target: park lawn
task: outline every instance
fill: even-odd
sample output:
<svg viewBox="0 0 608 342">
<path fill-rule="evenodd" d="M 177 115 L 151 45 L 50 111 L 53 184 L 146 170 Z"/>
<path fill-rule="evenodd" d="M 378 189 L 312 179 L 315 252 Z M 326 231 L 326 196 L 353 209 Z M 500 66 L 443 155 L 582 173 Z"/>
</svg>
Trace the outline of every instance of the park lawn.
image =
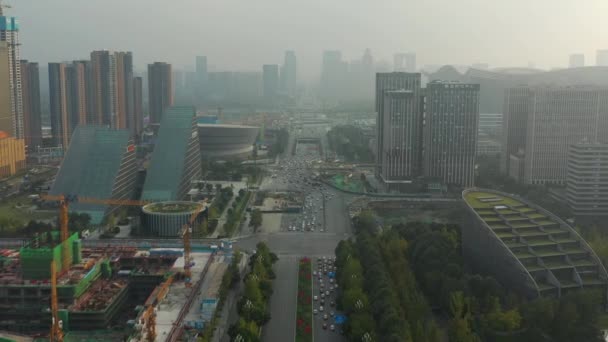
<svg viewBox="0 0 608 342">
<path fill-rule="evenodd" d="M 312 311 L 312 307 L 313 303 L 312 298 L 312 264 L 310 259 L 306 258 L 302 258 L 299 263 L 298 282 L 296 326 L 296 342 L 312 342 L 313 338 L 312 323 L 313 316 Z"/>
<path fill-rule="evenodd" d="M 57 216 L 57 212 L 49 211 L 42 212 L 38 211 L 29 211 L 28 208 L 34 205 L 31 199 L 28 198 L 28 195 L 24 194 L 7 199 L 0 202 L 0 217 L 3 218 L 14 219 L 24 225 L 31 220 L 38 220 L 51 219 Z M 23 205 L 23 208 L 16 208 L 17 205 Z"/>
</svg>

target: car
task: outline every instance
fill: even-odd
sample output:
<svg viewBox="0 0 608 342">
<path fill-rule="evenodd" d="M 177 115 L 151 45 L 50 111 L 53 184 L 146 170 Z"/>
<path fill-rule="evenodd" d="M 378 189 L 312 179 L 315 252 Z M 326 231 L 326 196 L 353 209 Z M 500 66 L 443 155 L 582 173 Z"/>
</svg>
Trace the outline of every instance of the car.
<svg viewBox="0 0 608 342">
<path fill-rule="evenodd" d="M 325 323 L 323 323 L 322 327 L 323 329 L 327 329 L 327 324 Z"/>
<path fill-rule="evenodd" d="M 318 296 L 315 295 L 313 298 L 316 302 L 318 300 Z"/>
<path fill-rule="evenodd" d="M 330 325 L 330 329 L 331 331 L 335 331 L 335 327 L 332 323 L 332 325 Z"/>
<path fill-rule="evenodd" d="M 327 314 L 324 314 L 323 317 L 324 320 L 328 320 L 328 318 L 329 318 Z"/>
<path fill-rule="evenodd" d="M 316 276 L 317 274 L 317 272 L 315 271 L 313 271 L 313 275 Z"/>
<path fill-rule="evenodd" d="M 333 283 L 334 279 L 332 277 L 330 280 L 330 283 Z"/>
<path fill-rule="evenodd" d="M 324 311 L 324 307 L 322 306 L 319 307 L 319 312 L 323 312 Z"/>
<path fill-rule="evenodd" d="M 330 291 L 326 291 L 325 294 L 327 296 L 329 296 L 330 293 L 328 292 Z"/>
<path fill-rule="evenodd" d="M 313 312 L 314 315 L 318 314 L 318 310 L 316 309 L 314 309 Z"/>
<path fill-rule="evenodd" d="M 330 311 L 330 316 L 333 317 L 334 317 L 334 311 Z"/>
<path fill-rule="evenodd" d="M 323 299 L 320 300 L 320 305 L 323 306 L 325 305 L 325 300 Z"/>
<path fill-rule="evenodd" d="M 325 298 L 325 293 L 321 293 L 321 298 Z"/>
<path fill-rule="evenodd" d="M 332 300 L 330 303 L 330 305 L 331 307 L 335 307 L 335 302 Z"/>
</svg>

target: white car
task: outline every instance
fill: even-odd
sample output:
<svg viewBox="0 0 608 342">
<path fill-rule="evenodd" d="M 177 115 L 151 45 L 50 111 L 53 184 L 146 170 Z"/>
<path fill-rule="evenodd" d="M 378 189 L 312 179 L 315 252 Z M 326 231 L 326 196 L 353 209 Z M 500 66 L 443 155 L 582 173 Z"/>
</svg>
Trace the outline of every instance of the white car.
<svg viewBox="0 0 608 342">
<path fill-rule="evenodd" d="M 323 312 L 324 311 L 324 307 L 322 306 L 319 307 L 319 312 Z"/>
<path fill-rule="evenodd" d="M 318 296 L 316 295 L 313 297 L 316 302 L 318 300 Z"/>
<path fill-rule="evenodd" d="M 313 312 L 313 314 L 316 314 L 314 315 L 318 314 L 318 310 L 316 309 L 314 309 Z"/>
</svg>

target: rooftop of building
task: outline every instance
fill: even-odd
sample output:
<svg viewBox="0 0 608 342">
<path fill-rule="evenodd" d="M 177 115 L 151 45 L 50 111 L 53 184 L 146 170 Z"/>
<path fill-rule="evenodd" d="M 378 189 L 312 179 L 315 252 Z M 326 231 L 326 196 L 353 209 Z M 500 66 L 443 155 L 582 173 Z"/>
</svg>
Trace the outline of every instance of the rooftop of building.
<svg viewBox="0 0 608 342">
<path fill-rule="evenodd" d="M 144 212 L 157 213 L 190 213 L 196 210 L 202 208 L 203 204 L 197 202 L 177 201 L 169 201 L 167 202 L 160 202 L 152 203 L 148 204 L 142 208 Z"/>
<path fill-rule="evenodd" d="M 142 199 L 147 200 L 177 200 L 179 187 L 187 154 L 189 142 L 191 138 L 193 121 L 196 113 L 193 107 L 180 107 L 174 106 L 166 109 L 161 121 L 156 142 L 149 165 L 145 182 L 142 194 Z"/>
<path fill-rule="evenodd" d="M 561 288 L 606 285 L 606 271 L 593 251 L 583 239 L 569 226 L 554 215 L 521 199 L 511 196 L 488 191 L 466 190 L 463 194 L 463 198 L 469 207 L 473 209 L 488 229 L 492 231 L 497 239 L 501 241 L 525 268 L 536 283 L 539 292 L 556 289 L 557 282 Z M 548 280 L 547 272 L 551 274 L 557 281 Z M 580 283 L 576 282 L 577 277 L 581 279 Z"/>
<path fill-rule="evenodd" d="M 112 192 L 117 174 L 120 169 L 123 155 L 127 150 L 130 140 L 130 134 L 128 130 L 118 130 L 100 126 L 78 126 L 72 135 L 71 142 L 49 193 L 53 195 L 68 194 L 77 194 L 78 196 L 105 199 L 112 198 Z M 92 224 L 99 224 L 103 219 L 107 205 L 79 203 L 72 203 L 69 211 L 89 213 Z"/>
</svg>

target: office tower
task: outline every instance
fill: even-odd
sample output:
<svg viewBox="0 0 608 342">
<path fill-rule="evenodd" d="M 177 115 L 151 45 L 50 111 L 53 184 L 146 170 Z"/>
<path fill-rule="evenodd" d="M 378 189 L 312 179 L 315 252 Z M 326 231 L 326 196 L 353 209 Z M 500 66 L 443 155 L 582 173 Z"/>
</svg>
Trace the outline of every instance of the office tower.
<svg viewBox="0 0 608 342">
<path fill-rule="evenodd" d="M 196 56 L 195 64 L 195 72 L 196 78 L 195 76 L 196 82 L 195 87 L 197 90 L 197 95 L 200 96 L 205 94 L 207 90 L 208 76 L 208 71 L 207 56 Z"/>
<path fill-rule="evenodd" d="M 498 137 L 502 137 L 503 114 L 499 113 L 479 113 L 479 121 L 478 130 L 480 133 L 484 133 L 491 136 Z"/>
<path fill-rule="evenodd" d="M 449 82 L 433 81 L 427 85 L 425 97 L 424 150 L 423 158 L 424 162 L 424 174 L 428 177 L 441 179 L 444 184 L 455 185 L 462 187 L 469 187 L 474 186 L 476 149 L 477 144 L 479 109 L 479 94 L 480 86 L 476 84 L 468 84 Z"/>
<path fill-rule="evenodd" d="M 143 120 L 143 82 L 142 77 L 135 77 L 133 80 L 133 110 L 134 124 L 131 130 L 132 134 L 139 134 L 143 131 L 144 127 Z"/>
<path fill-rule="evenodd" d="M 569 68 L 585 67 L 585 58 L 584 54 L 580 54 L 579 53 L 575 54 L 571 54 L 569 57 Z"/>
<path fill-rule="evenodd" d="M 510 176 L 525 184 L 564 184 L 566 180 L 568 152 L 570 145 L 587 141 L 602 142 L 606 139 L 605 134 L 608 130 L 608 88 L 600 87 L 538 87 L 508 89 L 508 94 L 516 94 L 520 96 L 507 96 L 505 100 L 505 122 L 504 131 L 506 152 L 503 156 L 509 164 L 519 164 L 519 168 L 509 165 Z"/>
<path fill-rule="evenodd" d="M 420 109 L 420 95 L 419 80 L 412 82 L 410 89 L 389 90 L 384 92 L 383 111 L 379 116 L 383 123 L 382 142 L 382 152 L 379 156 L 382 171 L 380 175 L 383 182 L 390 187 L 396 187 L 400 184 L 411 183 L 414 178 L 421 175 L 421 163 L 422 141 L 421 133 L 422 121 L 422 113 Z"/>
<path fill-rule="evenodd" d="M 398 53 L 394 55 L 394 71 L 415 72 L 416 70 L 416 53 Z"/>
<path fill-rule="evenodd" d="M 342 60 L 342 55 L 340 51 L 333 50 L 324 51 L 323 56 L 320 85 L 321 97 L 325 100 L 331 100 L 335 101 L 341 99 L 345 94 L 344 84 L 347 84 L 348 64 Z"/>
<path fill-rule="evenodd" d="M 173 98 L 174 94 L 173 90 L 172 71 L 171 65 L 163 62 L 157 62 L 148 65 L 148 82 L 149 98 L 148 96 L 149 107 L 150 123 L 161 123 L 164 112 L 168 107 L 173 105 Z"/>
<path fill-rule="evenodd" d="M 420 87 L 421 75 L 417 73 L 413 73 L 394 72 L 392 73 L 380 73 L 376 74 L 376 83 L 375 110 L 377 114 L 377 121 L 376 125 L 377 131 L 377 177 L 389 180 L 392 178 L 401 179 L 408 175 L 399 176 L 390 170 L 395 155 L 401 153 L 400 159 L 405 152 L 398 151 L 406 142 L 408 138 L 403 135 L 407 133 L 413 133 L 412 122 L 419 122 L 418 132 L 419 131 L 421 122 L 415 115 L 421 116 L 419 105 L 416 103 L 415 97 L 419 97 Z M 389 110 L 385 110 L 386 91 L 403 90 L 412 92 L 412 96 L 395 94 L 393 97 L 389 97 L 393 106 Z M 403 125 L 391 130 L 395 114 L 391 112 L 402 108 L 408 110 L 403 119 L 399 119 L 398 123 Z M 412 143 L 406 147 L 420 146 Z M 416 169 L 415 165 L 407 168 L 412 170 Z M 401 106 L 396 106 L 398 102 Z M 420 133 L 415 135 L 420 137 Z M 408 152 L 408 156 L 412 154 Z"/>
<path fill-rule="evenodd" d="M 21 80 L 24 120 L 24 136 L 25 142 L 30 150 L 35 150 L 35 148 L 42 145 L 42 128 L 41 113 L 40 90 L 39 70 L 38 63 L 29 62 L 26 60 L 21 60 Z"/>
<path fill-rule="evenodd" d="M 112 121 L 113 100 L 112 97 L 112 64 L 110 52 L 105 50 L 91 52 L 91 71 L 93 111 L 92 116 L 93 120 L 89 124 L 110 125 Z"/>
<path fill-rule="evenodd" d="M 66 63 L 49 63 L 48 67 L 49 77 L 49 88 L 50 110 L 51 131 L 53 143 L 53 145 L 59 146 L 60 145 L 67 149 L 68 146 L 70 132 L 69 127 L 67 87 L 68 84 L 67 79 Z"/>
<path fill-rule="evenodd" d="M 94 125 L 77 126 L 72 137 L 72 142 L 67 150 L 49 193 L 53 195 L 68 194 L 77 194 L 84 197 L 127 200 L 132 199 L 137 176 L 137 166 L 133 142 L 129 130 L 120 130 Z M 97 225 L 101 224 L 105 216 L 117 208 L 105 204 L 79 203 L 72 203 L 69 208 L 70 212 L 86 213 L 90 215 L 92 224 Z"/>
<path fill-rule="evenodd" d="M 21 67 L 20 61 L 19 44 L 19 23 L 15 17 L 4 16 L 0 8 L 0 41 L 5 42 L 8 52 L 8 60 L 9 80 L 11 111 L 13 118 L 11 134 L 18 138 L 22 138 L 24 133 L 23 120 L 23 112 L 20 67 Z"/>
<path fill-rule="evenodd" d="M 133 58 L 131 52 L 115 52 L 112 59 L 114 72 L 113 73 L 114 78 L 112 86 L 113 110 L 114 115 L 112 122 L 112 127 L 118 129 L 130 129 L 134 127 L 133 102 Z"/>
<path fill-rule="evenodd" d="M 9 65 L 9 52 L 8 43 L 0 41 L 0 131 L 4 132 L 12 136 L 15 128 L 14 122 L 15 118 L 12 111 L 11 98 L 11 87 Z"/>
<path fill-rule="evenodd" d="M 599 66 L 608 66 L 608 50 L 604 50 L 597 50 L 596 55 L 596 65 Z"/>
<path fill-rule="evenodd" d="M 517 166 L 511 172 L 511 159 L 518 161 L 519 156 L 523 156 L 526 144 L 526 132 L 530 102 L 528 100 L 531 94 L 529 88 L 525 87 L 509 88 L 505 90 L 503 111 L 502 144 L 501 163 L 500 167 L 503 174 L 513 174 L 514 178 L 518 179 L 522 176 L 523 169 Z"/>
<path fill-rule="evenodd" d="M 295 52 L 290 50 L 285 52 L 284 63 L 281 69 L 280 75 L 281 81 L 281 90 L 290 96 L 295 96 L 296 92 L 297 74 L 297 61 L 296 57 Z"/>
<path fill-rule="evenodd" d="M 566 199 L 575 216 L 590 216 L 592 217 L 608 215 L 608 178 L 608 144 L 602 143 L 578 143 L 570 146 L 568 153 L 566 188 Z"/>
<path fill-rule="evenodd" d="M 274 64 L 269 65 L 263 65 L 263 93 L 264 97 L 268 100 L 275 100 L 278 94 L 279 84 L 279 70 L 278 65 Z"/>
</svg>

